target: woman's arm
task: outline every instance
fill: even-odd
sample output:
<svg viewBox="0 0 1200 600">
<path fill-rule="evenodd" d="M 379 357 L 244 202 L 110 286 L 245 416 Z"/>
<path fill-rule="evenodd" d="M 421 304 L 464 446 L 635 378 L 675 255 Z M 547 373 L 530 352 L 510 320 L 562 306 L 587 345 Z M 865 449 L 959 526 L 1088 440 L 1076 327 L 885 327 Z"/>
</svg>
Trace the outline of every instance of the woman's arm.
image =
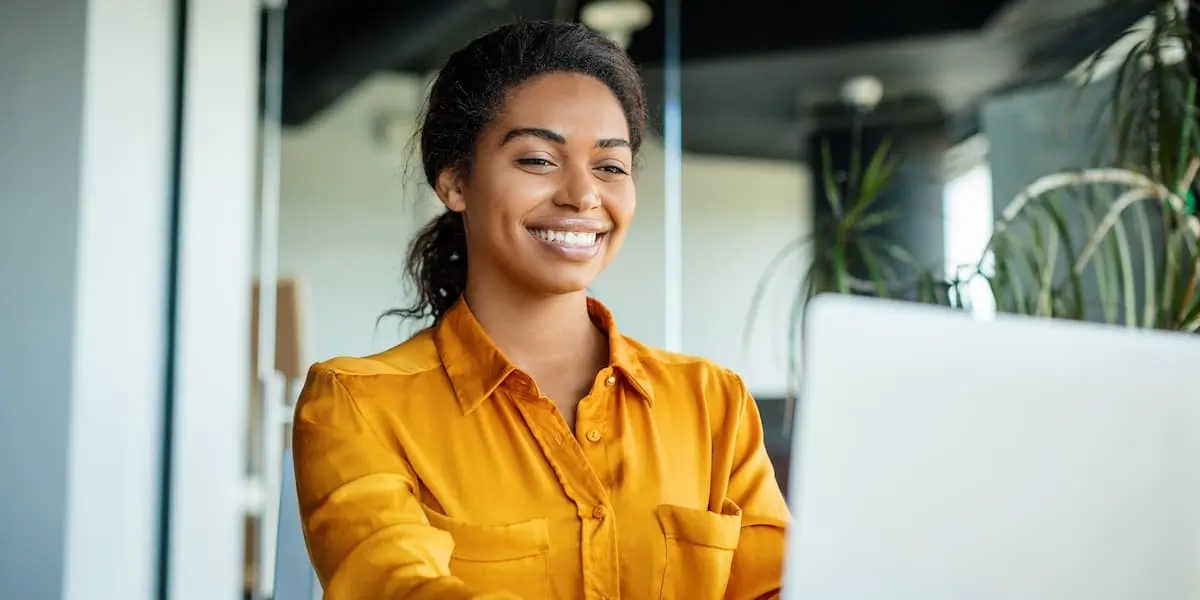
<svg viewBox="0 0 1200 600">
<path fill-rule="evenodd" d="M 310 555 L 325 591 L 325 600 L 469 600 L 507 600 L 513 596 L 476 593 L 450 574 L 448 566 L 454 543 L 449 534 L 430 526 L 415 494 L 417 479 L 412 469 L 400 452 L 383 441 L 334 371 L 318 364 L 310 370 L 297 410 L 294 427 L 293 442 L 301 518 Z"/>
<path fill-rule="evenodd" d="M 726 599 L 731 600 L 746 600 L 762 598 L 777 598 L 782 584 L 783 563 L 786 546 L 785 534 L 790 515 L 765 447 L 762 423 L 758 408 L 741 379 L 736 378 L 736 398 L 740 405 L 732 468 L 728 490 L 729 497 L 742 508 L 743 520 L 739 541 L 734 555 L 730 579 L 726 589 Z"/>
</svg>

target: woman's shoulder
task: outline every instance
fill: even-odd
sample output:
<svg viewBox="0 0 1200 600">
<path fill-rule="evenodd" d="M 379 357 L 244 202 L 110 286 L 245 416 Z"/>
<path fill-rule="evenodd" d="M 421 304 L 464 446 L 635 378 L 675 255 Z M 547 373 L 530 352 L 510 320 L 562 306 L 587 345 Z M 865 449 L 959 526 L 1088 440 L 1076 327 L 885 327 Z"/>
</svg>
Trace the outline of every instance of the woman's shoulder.
<svg viewBox="0 0 1200 600">
<path fill-rule="evenodd" d="M 339 356 L 314 364 L 313 368 L 330 370 L 346 376 L 405 375 L 416 374 L 440 367 L 440 359 L 431 330 L 427 329 L 418 332 L 409 339 L 384 351 L 364 356 Z"/>
<path fill-rule="evenodd" d="M 646 344 L 627 336 L 622 336 L 630 355 L 635 358 L 638 365 L 645 375 L 659 387 L 664 385 L 674 388 L 690 388 L 701 393 L 707 398 L 718 396 L 733 396 L 739 398 L 746 393 L 742 378 L 734 371 L 710 359 L 684 353 L 671 351 Z"/>
<path fill-rule="evenodd" d="M 423 331 L 404 342 L 385 351 L 361 357 L 340 356 L 315 363 L 309 369 L 305 386 L 306 397 L 327 396 L 334 393 L 352 398 L 356 402 L 361 402 L 409 388 L 408 384 L 415 384 L 428 379 L 441 379 L 441 362 L 432 337 L 428 331 Z"/>
</svg>

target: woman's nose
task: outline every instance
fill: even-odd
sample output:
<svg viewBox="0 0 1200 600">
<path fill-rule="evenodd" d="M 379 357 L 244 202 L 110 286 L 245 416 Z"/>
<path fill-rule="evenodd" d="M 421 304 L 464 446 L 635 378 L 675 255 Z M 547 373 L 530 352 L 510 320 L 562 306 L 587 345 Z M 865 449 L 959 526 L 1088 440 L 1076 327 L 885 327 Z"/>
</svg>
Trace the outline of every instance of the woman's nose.
<svg viewBox="0 0 1200 600">
<path fill-rule="evenodd" d="M 555 199 L 556 205 L 572 207 L 581 212 L 600 206 L 601 202 L 595 179 L 589 169 L 575 168 L 566 173 L 560 189 Z"/>
</svg>

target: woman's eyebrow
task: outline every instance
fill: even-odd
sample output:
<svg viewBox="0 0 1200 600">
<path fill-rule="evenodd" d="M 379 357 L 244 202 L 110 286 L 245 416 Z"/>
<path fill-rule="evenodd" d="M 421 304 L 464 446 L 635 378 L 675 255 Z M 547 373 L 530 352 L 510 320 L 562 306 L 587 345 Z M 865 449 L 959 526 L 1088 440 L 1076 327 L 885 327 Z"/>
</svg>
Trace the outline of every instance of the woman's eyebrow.
<svg viewBox="0 0 1200 600">
<path fill-rule="evenodd" d="M 523 137 L 535 137 L 556 144 L 565 144 L 566 140 L 563 135 L 548 129 L 533 127 L 522 127 L 512 129 L 506 133 L 501 143 L 501 146 L 515 139 Z M 595 146 L 599 148 L 631 147 L 631 143 L 627 140 L 622 138 L 603 138 L 596 141 Z"/>
</svg>

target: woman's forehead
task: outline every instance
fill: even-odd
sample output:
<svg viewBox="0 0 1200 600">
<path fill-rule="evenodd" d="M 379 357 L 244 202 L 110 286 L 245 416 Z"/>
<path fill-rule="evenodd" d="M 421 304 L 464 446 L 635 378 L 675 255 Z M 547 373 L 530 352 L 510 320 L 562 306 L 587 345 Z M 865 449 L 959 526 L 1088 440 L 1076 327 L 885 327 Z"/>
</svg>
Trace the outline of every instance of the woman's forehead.
<svg viewBox="0 0 1200 600">
<path fill-rule="evenodd" d="M 626 117 L 618 99 L 604 83 L 586 75 L 567 73 L 555 73 L 538 77 L 512 89 L 508 95 L 497 119 L 501 134 L 515 128 L 538 128 L 556 132 L 567 138 L 581 136 L 593 139 L 628 138 L 629 132 Z"/>
</svg>

